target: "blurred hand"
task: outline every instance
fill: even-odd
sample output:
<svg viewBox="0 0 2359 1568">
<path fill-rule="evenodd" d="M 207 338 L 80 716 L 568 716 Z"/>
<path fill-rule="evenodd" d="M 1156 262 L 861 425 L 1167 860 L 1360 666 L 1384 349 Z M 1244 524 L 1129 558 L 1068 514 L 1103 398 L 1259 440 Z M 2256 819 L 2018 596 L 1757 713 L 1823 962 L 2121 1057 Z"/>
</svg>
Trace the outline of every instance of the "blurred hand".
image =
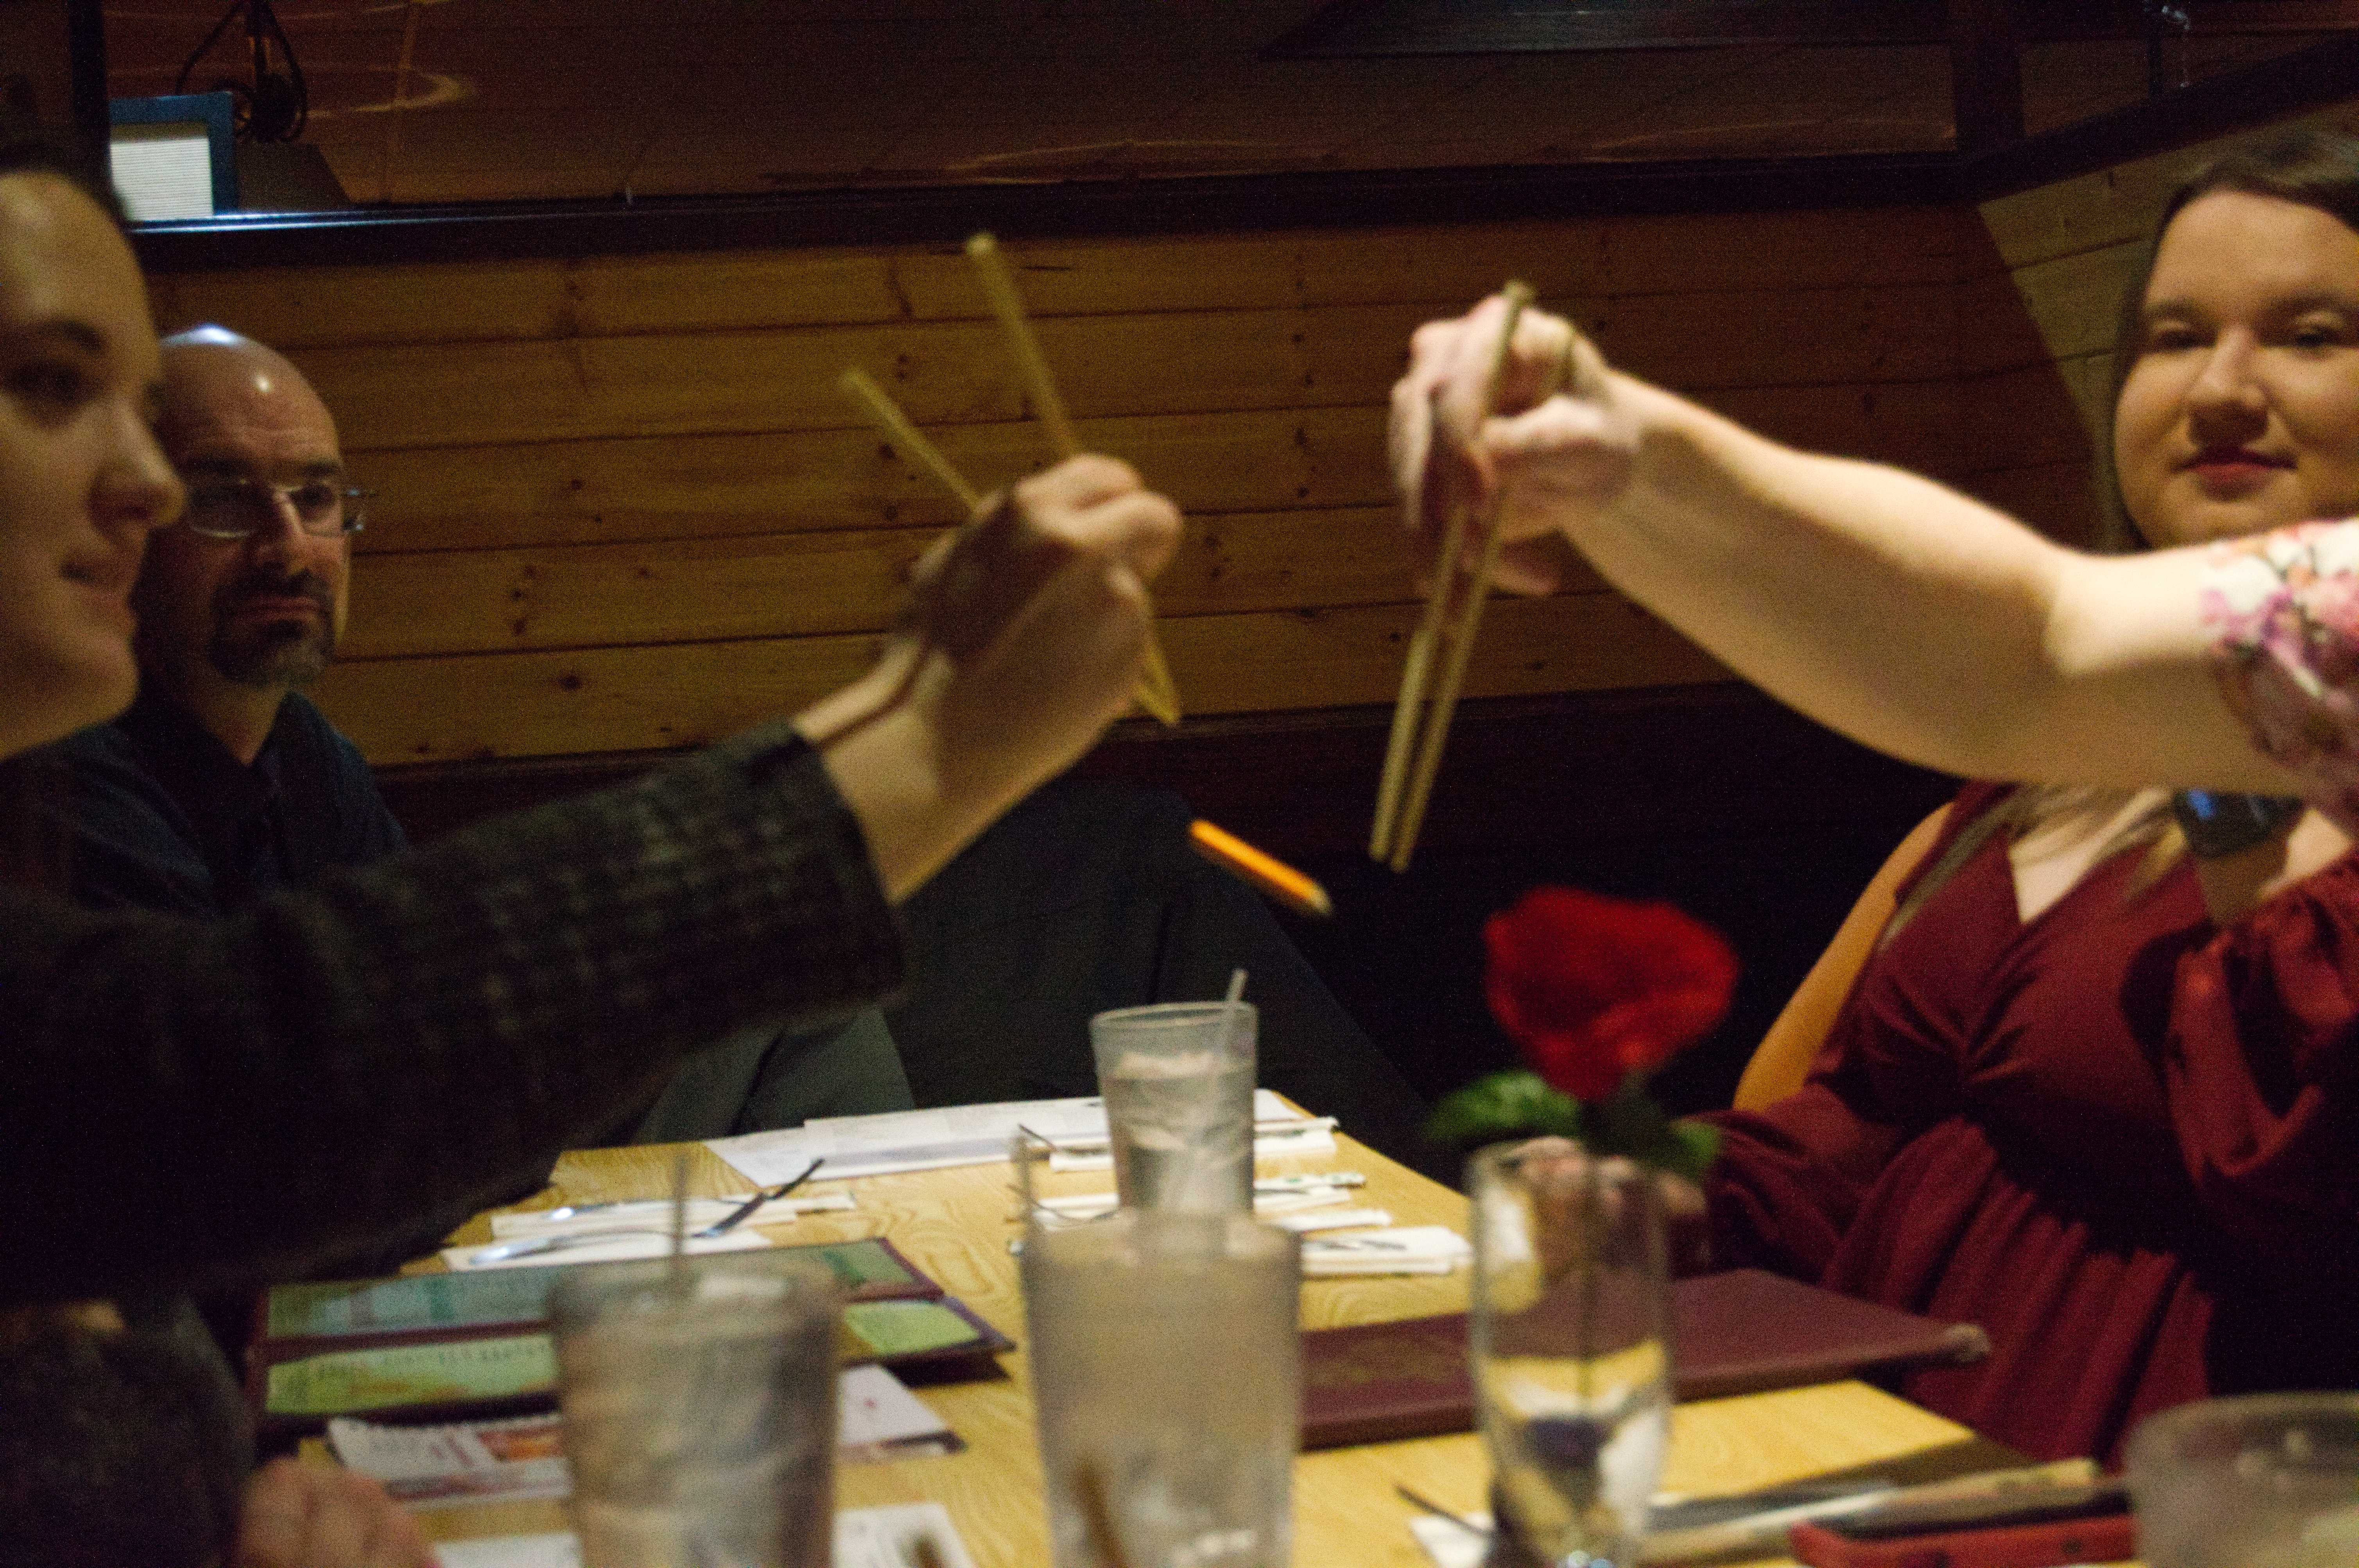
<svg viewBox="0 0 2359 1568">
<path fill-rule="evenodd" d="M 984 501 L 974 521 L 929 552 L 915 569 L 909 611 L 874 672 L 798 716 L 798 727 L 821 749 L 835 784 L 862 822 L 888 896 L 904 898 L 1003 810 L 1080 757 L 1128 703 L 1147 638 L 1150 605 L 1144 584 L 1166 566 L 1179 539 L 1179 513 L 1123 462 L 1082 455 Z"/>
<path fill-rule="evenodd" d="M 1629 481 L 1636 453 L 1637 426 L 1617 383 L 1593 346 L 1563 319 L 1528 307 L 1518 317 L 1511 348 L 1502 362 L 1498 350 L 1507 306 L 1495 296 L 1465 317 L 1422 326 L 1412 338 L 1410 367 L 1393 390 L 1390 431 L 1391 460 L 1421 575 L 1432 572 L 1453 509 L 1478 520 L 1496 505 L 1504 544 L 1493 582 L 1516 592 L 1546 593 L 1559 587 L 1565 561 L 1562 546 L 1549 537 L 1576 527 L 1618 499 Z"/>
<path fill-rule="evenodd" d="M 435 1568 L 437 1559 L 414 1519 L 392 1500 L 376 1483 L 337 1466 L 281 1458 L 259 1469 L 248 1482 L 232 1568 Z"/>
<path fill-rule="evenodd" d="M 1060 772 L 1081 755 L 1128 705 L 1147 638 L 1150 608 L 1145 584 L 1167 566 L 1180 536 L 1180 514 L 1168 500 L 1147 490 L 1136 472 L 1117 460 L 1084 454 L 985 500 L 976 522 L 939 546 L 917 567 L 905 636 L 928 643 L 948 665 L 938 690 L 939 714 L 951 757 L 1019 775 L 1021 791 Z"/>
<path fill-rule="evenodd" d="M 1600 1217 L 1609 1227 L 1620 1223 L 1624 1187 L 1636 1168 L 1626 1159 L 1615 1155 L 1596 1162 L 1603 1182 L 1593 1193 L 1587 1184 L 1592 1157 L 1582 1145 L 1565 1138 L 1546 1137 L 1530 1140 L 1521 1147 L 1521 1169 L 1541 1210 L 1550 1213 L 1556 1223 L 1541 1227 L 1542 1265 L 1551 1277 L 1566 1272 L 1573 1260 L 1548 1256 L 1551 1241 L 1575 1233 L 1571 1218 L 1582 1205 L 1594 1201 L 1603 1205 Z M 1656 1171 L 1651 1184 L 1665 1226 L 1669 1270 L 1675 1278 L 1707 1271 L 1710 1267 L 1708 1206 L 1703 1190 L 1684 1177 L 1669 1172 Z"/>
</svg>

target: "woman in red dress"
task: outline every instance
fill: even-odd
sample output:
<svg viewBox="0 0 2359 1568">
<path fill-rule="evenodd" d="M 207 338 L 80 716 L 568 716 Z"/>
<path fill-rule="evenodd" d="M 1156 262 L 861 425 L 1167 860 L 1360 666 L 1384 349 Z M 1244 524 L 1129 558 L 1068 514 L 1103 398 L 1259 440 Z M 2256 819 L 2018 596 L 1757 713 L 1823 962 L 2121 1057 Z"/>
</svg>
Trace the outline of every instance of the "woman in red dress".
<svg viewBox="0 0 2359 1568">
<path fill-rule="evenodd" d="M 1990 1332 L 1987 1361 L 1912 1376 L 1909 1397 L 2032 1454 L 2112 1454 L 2144 1414 L 2214 1392 L 2359 1382 L 2359 858 L 2351 857 L 2350 707 L 2359 527 L 2268 533 L 2359 512 L 2359 143 L 2309 136 L 2218 163 L 2174 197 L 2124 331 L 2113 463 L 2136 545 L 2213 547 L 2101 564 L 2044 546 L 1953 495 L 1890 471 L 1785 452 L 1611 372 L 1541 318 L 1497 389 L 1444 363 L 1462 341 L 1496 343 L 1496 315 L 1428 340 L 1397 398 L 1397 454 L 1422 507 L 1496 483 L 1516 533 L 1568 532 L 1606 574 L 1777 694 L 1869 741 L 1961 773 L 2092 787 L 1970 786 L 1904 844 L 1780 1028 L 1822 1046 L 1793 1093 L 1719 1117 L 1726 1151 L 1706 1184 L 1716 1265 L 1756 1265 Z M 2172 784 L 2263 789 L 2239 835 L 2174 802 Z M 1447 434 L 1490 391 L 1503 414 L 1452 452 Z M 1545 587 L 1539 552 L 1514 560 L 1512 586 Z M 1578 387 L 1549 397 L 1560 366 Z"/>
</svg>

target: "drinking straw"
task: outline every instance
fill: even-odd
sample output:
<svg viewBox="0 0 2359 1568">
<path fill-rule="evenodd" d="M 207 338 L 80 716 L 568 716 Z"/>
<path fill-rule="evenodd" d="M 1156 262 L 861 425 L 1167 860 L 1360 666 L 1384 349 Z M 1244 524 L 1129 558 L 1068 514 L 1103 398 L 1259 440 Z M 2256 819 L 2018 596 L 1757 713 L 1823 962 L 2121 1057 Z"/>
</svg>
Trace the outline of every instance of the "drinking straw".
<svg viewBox="0 0 2359 1568">
<path fill-rule="evenodd" d="M 687 1266 L 687 1230 L 688 1190 L 690 1150 L 683 1144 L 676 1158 L 673 1175 L 670 1227 L 670 1283 L 673 1292 L 683 1299 L 690 1294 L 690 1282 Z"/>
</svg>

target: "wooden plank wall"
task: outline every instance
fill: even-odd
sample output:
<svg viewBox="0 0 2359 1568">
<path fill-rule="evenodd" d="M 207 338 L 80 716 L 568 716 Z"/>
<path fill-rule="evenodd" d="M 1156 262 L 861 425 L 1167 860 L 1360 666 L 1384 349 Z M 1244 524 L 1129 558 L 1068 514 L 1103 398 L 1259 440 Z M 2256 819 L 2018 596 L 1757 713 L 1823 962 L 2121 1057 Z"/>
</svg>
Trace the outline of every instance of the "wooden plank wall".
<svg viewBox="0 0 2359 1568">
<path fill-rule="evenodd" d="M 158 317 L 168 327 L 214 319 L 290 351 L 337 413 L 355 471 L 381 495 L 357 547 L 352 632 L 321 699 L 377 764 L 639 751 L 699 741 L 802 703 L 862 668 L 908 564 L 953 515 L 864 428 L 832 384 L 847 363 L 868 367 L 978 482 L 1004 481 L 1043 455 L 964 262 L 954 251 L 895 248 L 179 275 L 157 280 Z M 1975 239 L 1969 215 L 1937 209 L 1632 218 L 1540 224 L 1034 243 L 1013 247 L 1043 341 L 1088 442 L 1128 458 L 1189 512 L 1187 546 L 1158 590 L 1167 647 L 1191 714 L 1240 715 L 1389 702 L 1413 606 L 1390 531 L 1382 407 L 1411 327 L 1519 276 L 1593 329 L 1614 358 L 1788 439 L 1960 475 L 1958 277 Z M 1714 680 L 1723 672 L 1681 639 L 1592 581 L 1546 601 L 1502 601 L 1488 617 L 1468 695 L 1519 696 Z"/>
<path fill-rule="evenodd" d="M 2302 125 L 2359 131 L 2359 104 L 2350 103 L 1983 203 L 1970 230 L 1960 285 L 1961 406 L 1967 418 L 1959 479 L 1966 488 L 2069 542 L 2094 545 L 2104 537 L 2110 481 L 2102 458 L 2110 438 L 2112 352 L 2124 295 L 2140 275 L 2154 223 L 2171 190 L 2201 164 L 2226 150 Z"/>
</svg>

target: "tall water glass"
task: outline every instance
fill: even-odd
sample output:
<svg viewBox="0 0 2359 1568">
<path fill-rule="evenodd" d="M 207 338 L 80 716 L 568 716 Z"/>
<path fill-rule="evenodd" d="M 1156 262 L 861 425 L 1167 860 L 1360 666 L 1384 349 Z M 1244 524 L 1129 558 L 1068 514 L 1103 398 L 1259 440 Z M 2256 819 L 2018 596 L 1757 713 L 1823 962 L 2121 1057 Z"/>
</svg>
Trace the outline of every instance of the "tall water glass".
<svg viewBox="0 0 2359 1568">
<path fill-rule="evenodd" d="M 832 1550 L 833 1465 L 837 1423 L 836 1286 L 827 1272 L 800 1260 L 734 1254 L 693 1260 L 679 1277 L 669 1260 L 580 1266 L 565 1271 L 550 1294 L 566 1448 L 573 1474 L 572 1513 L 587 1568 L 826 1568 Z"/>
<path fill-rule="evenodd" d="M 1108 1120 L 1118 1195 L 1124 1207 L 1246 1215 L 1252 1209 L 1253 1121 L 1257 1013 L 1249 1003 L 1206 1002 L 1162 1004 L 1103 1012 L 1091 1019 L 1092 1041 Z"/>
<path fill-rule="evenodd" d="M 2139 1554 L 2153 1568 L 2348 1568 L 2359 1560 L 2359 1392 L 2321 1392 L 2244 1396 L 2196 1402 L 2152 1417 L 2136 1428 L 2126 1448 L 2126 1471 L 2136 1517 Z"/>
<path fill-rule="evenodd" d="M 1055 1568 L 1288 1568 L 1290 1552 L 1290 1482 L 1299 1428 L 1299 1241 L 1293 1235 L 1239 1217 L 1123 1211 L 1102 1222 L 1062 1229 L 1032 1228 L 1022 1259 L 1029 1357 Z"/>
<path fill-rule="evenodd" d="M 1476 1246 L 1471 1350 L 1480 1423 L 1494 1468 L 1495 1509 L 1516 1555 L 1551 1563 L 1634 1563 L 1668 1441 L 1671 1388 L 1669 1299 L 1663 1227 L 1652 1176 L 1619 1160 L 1593 1161 L 1560 1139 L 1484 1149 L 1469 1165 Z"/>
</svg>

